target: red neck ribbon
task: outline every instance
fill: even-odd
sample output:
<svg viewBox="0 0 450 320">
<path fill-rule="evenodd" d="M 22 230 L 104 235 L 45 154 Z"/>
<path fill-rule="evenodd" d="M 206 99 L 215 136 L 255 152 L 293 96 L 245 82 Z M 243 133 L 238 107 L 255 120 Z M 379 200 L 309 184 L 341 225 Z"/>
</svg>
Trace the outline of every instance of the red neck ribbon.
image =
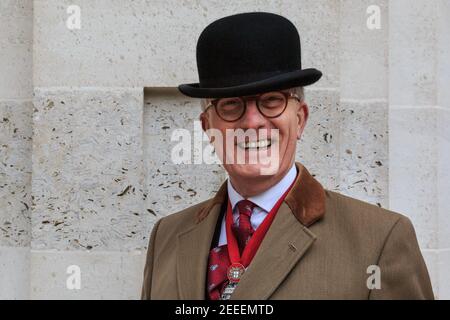
<svg viewBox="0 0 450 320">
<path fill-rule="evenodd" d="M 283 201 L 292 187 L 295 181 L 294 181 L 286 191 L 280 198 L 268 214 L 252 236 L 242 252 L 242 257 L 240 254 L 236 238 L 232 231 L 233 217 L 232 208 L 229 198 L 228 203 L 226 218 L 226 231 L 228 252 L 231 264 L 236 263 L 240 263 L 246 268 L 252 260 L 271 224 L 274 219 L 277 212 Z"/>
</svg>

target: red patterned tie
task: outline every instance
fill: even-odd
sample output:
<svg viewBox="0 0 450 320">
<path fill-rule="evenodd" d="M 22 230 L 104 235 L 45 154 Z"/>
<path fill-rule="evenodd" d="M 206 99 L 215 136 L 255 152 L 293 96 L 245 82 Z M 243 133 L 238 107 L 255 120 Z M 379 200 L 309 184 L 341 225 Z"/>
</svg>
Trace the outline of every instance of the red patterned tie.
<svg viewBox="0 0 450 320">
<path fill-rule="evenodd" d="M 219 300 L 220 296 L 228 282 L 227 275 L 227 269 L 230 264 L 230 261 L 228 255 L 227 245 L 222 245 L 211 250 L 209 257 L 208 272 L 208 295 L 210 300 Z"/>
<path fill-rule="evenodd" d="M 227 274 L 227 269 L 230 264 L 227 245 L 222 245 L 211 250 L 209 257 L 207 282 L 208 288 L 208 297 L 212 300 L 219 300 L 221 294 L 228 283 Z M 237 206 L 239 214 L 239 226 L 233 225 L 233 231 L 238 241 L 238 245 L 242 254 L 244 248 L 254 231 L 251 225 L 250 218 L 255 204 L 247 200 L 243 200 L 237 203 Z"/>
<path fill-rule="evenodd" d="M 236 237 L 241 255 L 246 245 L 255 231 L 252 226 L 250 220 L 251 215 L 255 206 L 255 204 L 248 200 L 242 200 L 237 203 L 237 206 L 239 214 L 239 218 L 238 225 L 234 224 L 233 227 L 233 231 Z"/>
</svg>

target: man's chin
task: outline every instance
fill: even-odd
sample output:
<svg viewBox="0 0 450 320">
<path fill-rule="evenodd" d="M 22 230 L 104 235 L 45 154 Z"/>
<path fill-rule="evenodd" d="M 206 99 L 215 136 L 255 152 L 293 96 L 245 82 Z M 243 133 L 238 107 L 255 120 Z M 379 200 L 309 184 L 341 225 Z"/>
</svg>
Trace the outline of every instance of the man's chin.
<svg viewBox="0 0 450 320">
<path fill-rule="evenodd" d="M 260 164 L 236 164 L 232 165 L 227 165 L 225 169 L 226 169 L 228 173 L 236 177 L 239 177 L 245 179 L 255 178 L 263 176 L 272 176 L 276 174 L 279 168 L 272 168 L 268 165 Z"/>
</svg>

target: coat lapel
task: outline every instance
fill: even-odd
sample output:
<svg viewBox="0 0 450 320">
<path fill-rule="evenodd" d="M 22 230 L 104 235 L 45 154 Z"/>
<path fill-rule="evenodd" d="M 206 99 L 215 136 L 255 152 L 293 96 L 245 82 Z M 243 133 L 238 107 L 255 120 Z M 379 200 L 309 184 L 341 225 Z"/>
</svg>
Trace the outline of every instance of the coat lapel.
<svg viewBox="0 0 450 320">
<path fill-rule="evenodd" d="M 308 171 L 302 164 L 296 163 L 298 174 L 293 186 L 285 199 L 252 261 L 232 296 L 231 299 L 268 299 L 279 286 L 289 273 L 311 247 L 317 237 L 307 228 L 325 215 L 325 191 L 322 186 Z"/>
<path fill-rule="evenodd" d="M 268 299 L 314 242 L 316 236 L 297 221 L 288 206 L 284 203 L 280 208 L 274 220 L 256 254 L 232 296 L 231 299 L 247 299 L 260 300 Z"/>
<path fill-rule="evenodd" d="M 218 217 L 220 216 L 221 206 L 227 195 L 226 190 L 226 185 L 224 183 L 214 198 L 208 202 L 199 213 L 204 215 L 204 219 L 198 220 L 196 224 L 188 230 L 178 234 L 177 241 L 177 280 L 180 299 L 186 300 L 190 299 L 195 300 L 205 299 L 205 286 L 206 282 L 207 266 L 210 248 L 214 233 Z"/>
</svg>

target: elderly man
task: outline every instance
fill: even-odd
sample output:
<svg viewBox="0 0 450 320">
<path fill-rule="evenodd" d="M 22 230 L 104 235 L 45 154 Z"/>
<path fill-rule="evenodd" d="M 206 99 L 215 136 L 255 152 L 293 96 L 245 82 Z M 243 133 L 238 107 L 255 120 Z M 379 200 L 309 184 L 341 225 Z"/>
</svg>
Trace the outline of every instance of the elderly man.
<svg viewBox="0 0 450 320">
<path fill-rule="evenodd" d="M 197 61 L 200 83 L 180 85 L 180 91 L 190 97 L 202 98 L 203 111 L 200 117 L 203 128 L 208 134 L 229 176 L 214 198 L 161 219 L 154 226 L 149 244 L 142 293 L 142 299 L 434 299 L 430 281 L 411 222 L 404 216 L 323 188 L 301 163 L 295 163 L 297 140 L 301 137 L 308 118 L 308 108 L 303 96 L 303 87 L 318 81 L 322 74 L 317 69 L 301 69 L 300 39 L 296 28 L 290 21 L 278 15 L 267 13 L 245 13 L 222 18 L 209 25 L 200 35 L 197 45 Z M 231 141 L 224 138 L 230 132 L 253 132 L 257 135 L 234 136 Z M 222 134 L 213 137 L 211 129 Z"/>
</svg>

